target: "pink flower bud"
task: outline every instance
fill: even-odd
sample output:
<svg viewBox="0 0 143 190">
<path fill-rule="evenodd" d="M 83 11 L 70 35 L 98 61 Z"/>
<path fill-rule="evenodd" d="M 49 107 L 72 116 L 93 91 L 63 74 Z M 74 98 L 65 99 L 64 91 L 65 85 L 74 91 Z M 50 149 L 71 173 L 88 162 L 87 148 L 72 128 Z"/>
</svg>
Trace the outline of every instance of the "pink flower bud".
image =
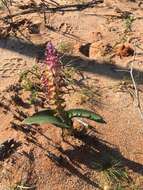
<svg viewBox="0 0 143 190">
<path fill-rule="evenodd" d="M 44 63 L 49 66 L 49 69 L 55 70 L 59 65 L 59 61 L 56 49 L 54 47 L 51 42 L 48 42 L 47 47 L 46 45 L 45 56 L 45 62 Z"/>
</svg>

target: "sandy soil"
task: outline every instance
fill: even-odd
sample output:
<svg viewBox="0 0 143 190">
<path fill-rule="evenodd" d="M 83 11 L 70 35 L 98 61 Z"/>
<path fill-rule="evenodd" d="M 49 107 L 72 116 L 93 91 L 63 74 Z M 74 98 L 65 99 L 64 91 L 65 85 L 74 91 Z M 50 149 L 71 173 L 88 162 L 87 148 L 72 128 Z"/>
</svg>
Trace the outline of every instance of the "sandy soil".
<svg viewBox="0 0 143 190">
<path fill-rule="evenodd" d="M 12 20 L 16 25 L 9 25 L 2 19 L 0 21 L 0 103 L 0 117 L 1 121 L 0 130 L 0 143 L 6 147 L 6 149 L 0 148 L 1 153 L 0 156 L 0 190 L 16 189 L 21 189 L 25 186 L 38 190 L 76 190 L 80 189 L 84 190 L 105 189 L 106 182 L 99 171 L 95 169 L 92 163 L 108 155 L 118 156 L 122 161 L 133 181 L 123 189 L 143 189 L 143 153 L 142 149 L 143 145 L 143 121 L 139 112 L 136 99 L 134 95 L 135 91 L 129 73 L 122 70 L 130 69 L 132 60 L 136 59 L 134 63 L 134 74 L 139 91 L 141 106 L 143 101 L 142 84 L 143 80 L 142 76 L 143 68 L 142 64 L 143 52 L 143 8 L 142 1 L 131 1 L 127 0 L 117 1 L 108 0 L 90 7 L 73 11 L 67 10 L 51 13 L 46 13 L 44 18 L 43 13 L 31 13 L 15 16 Z M 72 64 L 76 69 L 80 68 L 85 77 L 83 83 L 89 85 L 89 94 L 93 89 L 95 97 L 92 95 L 85 103 L 78 92 L 71 93 L 67 98 L 67 108 L 81 107 L 85 107 L 97 112 L 105 118 L 107 125 L 101 125 L 90 122 L 96 130 L 89 130 L 87 134 L 79 134 L 75 137 L 68 137 L 67 142 L 63 142 L 61 135 L 61 130 L 50 125 L 36 126 L 21 126 L 20 123 L 24 118 L 21 113 L 30 114 L 34 112 L 34 106 L 29 105 L 27 99 L 28 95 L 18 88 L 19 74 L 26 69 L 32 67 L 41 56 L 43 51 L 44 43 L 51 40 L 57 48 L 63 44 L 70 43 L 70 54 L 66 54 L 65 59 L 72 60 Z M 132 48 L 135 52 L 135 56 L 119 56 L 118 51 L 124 42 Z M 21 97 L 22 101 L 19 105 L 14 101 L 15 91 Z M 11 8 L 11 13 L 14 14 L 23 10 L 17 8 L 14 4 Z M 1 19 L 8 14 L 5 8 L 0 11 Z M 100 96 L 95 95 L 97 90 Z M 14 84 L 13 88 L 9 86 Z M 110 189 L 116 189 L 115 186 Z"/>
</svg>

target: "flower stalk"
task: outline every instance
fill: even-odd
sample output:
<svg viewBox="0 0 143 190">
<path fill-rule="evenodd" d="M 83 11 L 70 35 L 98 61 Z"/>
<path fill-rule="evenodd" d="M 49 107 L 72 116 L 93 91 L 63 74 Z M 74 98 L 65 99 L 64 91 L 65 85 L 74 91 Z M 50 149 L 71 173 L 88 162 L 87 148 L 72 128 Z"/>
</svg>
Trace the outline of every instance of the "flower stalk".
<svg viewBox="0 0 143 190">
<path fill-rule="evenodd" d="M 62 96 L 63 96 L 63 92 L 62 87 L 63 89 L 64 84 L 62 76 L 62 72 L 61 67 L 56 49 L 54 47 L 51 42 L 48 42 L 45 52 L 45 59 L 41 66 L 41 77 L 42 85 L 44 89 L 46 97 L 46 99 L 48 103 L 52 108 L 52 109 L 56 110 L 57 114 L 60 115 L 63 120 L 65 119 L 64 109 L 65 107 L 65 102 Z"/>
</svg>

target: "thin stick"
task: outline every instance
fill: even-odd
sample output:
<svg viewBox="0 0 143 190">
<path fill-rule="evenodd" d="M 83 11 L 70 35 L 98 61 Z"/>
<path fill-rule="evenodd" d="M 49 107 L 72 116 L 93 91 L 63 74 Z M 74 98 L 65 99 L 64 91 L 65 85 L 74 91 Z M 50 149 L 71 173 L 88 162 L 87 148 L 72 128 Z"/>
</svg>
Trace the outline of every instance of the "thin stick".
<svg viewBox="0 0 143 190">
<path fill-rule="evenodd" d="M 129 70 L 121 69 L 114 69 L 114 71 L 121 72 L 131 72 Z"/>
<path fill-rule="evenodd" d="M 13 14 L 10 14 L 7 16 L 3 18 L 0 18 L 0 20 L 3 20 L 10 17 L 11 18 L 19 15 L 23 15 L 31 13 L 41 12 L 40 13 L 44 11 L 48 13 L 58 12 L 69 11 L 67 12 L 72 11 L 77 11 L 85 9 L 90 7 L 94 7 L 95 5 L 99 3 L 103 3 L 103 0 L 98 0 L 96 1 L 94 3 L 94 1 L 83 4 L 79 4 L 65 5 L 60 5 L 57 7 L 34 7 L 34 8 L 22 11 L 19 12 L 12 15 Z M 3 1 L 5 0 L 1 0 Z"/>
<path fill-rule="evenodd" d="M 18 185 L 17 187 L 21 189 L 32 189 L 36 187 L 36 186 L 29 187 Z"/>
<path fill-rule="evenodd" d="M 90 126 L 87 124 L 89 123 L 87 123 L 82 120 L 78 118 L 74 119 L 76 120 L 80 123 L 86 127 Z"/>
<path fill-rule="evenodd" d="M 131 67 L 130 65 L 130 70 L 128 71 L 129 70 L 125 70 L 115 69 L 115 71 L 119 72 L 117 71 L 121 72 L 119 71 L 124 72 L 129 72 L 130 74 L 134 89 L 135 89 L 135 93 L 134 93 L 137 103 L 137 105 L 136 105 L 141 118 L 143 121 L 143 113 L 141 104 L 140 100 L 139 91 L 136 84 L 133 73 L 133 70 L 134 64 L 136 60 L 136 47 L 138 47 L 135 43 L 134 48 L 135 46 L 134 56 L 132 61 L 130 61 Z"/>
<path fill-rule="evenodd" d="M 9 17 L 13 23 L 13 19 L 11 15 L 12 15 L 6 0 L 1 0 L 3 4 L 7 9 L 9 14 Z"/>
<path fill-rule="evenodd" d="M 137 105 L 138 111 L 140 115 L 142 120 L 143 120 L 143 113 L 140 101 L 139 92 L 137 88 L 137 86 L 134 78 L 133 71 L 134 62 L 136 61 L 136 45 L 135 43 L 135 48 L 133 61 L 131 62 L 130 73 L 130 74 L 132 81 L 135 91 L 135 96 L 137 101 Z"/>
</svg>

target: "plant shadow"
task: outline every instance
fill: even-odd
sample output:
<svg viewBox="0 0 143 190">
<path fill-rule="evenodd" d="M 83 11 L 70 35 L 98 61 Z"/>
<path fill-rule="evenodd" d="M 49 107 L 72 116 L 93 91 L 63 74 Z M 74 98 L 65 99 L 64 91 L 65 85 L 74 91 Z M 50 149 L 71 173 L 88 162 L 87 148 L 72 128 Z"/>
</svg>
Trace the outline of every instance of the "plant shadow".
<svg viewBox="0 0 143 190">
<path fill-rule="evenodd" d="M 124 157 L 117 148 L 113 148 L 113 145 L 112 145 L 96 136 L 98 134 L 95 129 L 94 131 L 93 129 L 92 134 L 88 134 L 84 132 L 75 130 L 74 133 L 74 138 L 83 143 L 80 144 L 82 145 L 77 145 L 73 142 L 68 140 L 65 143 L 70 146 L 66 146 L 69 148 L 63 149 L 59 144 L 55 144 L 55 142 L 44 134 L 43 133 L 41 129 L 33 126 L 19 126 L 20 127 L 15 127 L 15 130 L 21 131 L 26 134 L 26 139 L 28 142 L 33 144 L 44 151 L 48 158 L 53 162 L 59 167 L 60 167 L 65 170 L 64 171 L 70 175 L 74 175 L 76 176 L 87 183 L 87 184 L 91 185 L 100 189 L 100 186 L 94 181 L 90 175 L 92 171 L 100 172 L 104 172 L 104 170 L 109 170 L 112 166 L 112 160 L 119 160 L 121 163 L 121 170 L 118 171 L 124 171 L 125 168 L 131 170 L 136 173 L 143 175 L 143 165 L 141 164 Z M 48 146 L 51 146 L 55 148 L 60 154 L 57 155 L 56 153 L 48 150 L 42 143 L 38 141 L 36 134 L 38 134 L 44 138 L 45 138 L 48 144 Z M 82 169 L 83 165 L 86 170 Z M 131 180 L 129 175 L 128 181 L 129 180 Z M 25 132 L 25 127 L 26 127 L 26 131 Z"/>
<path fill-rule="evenodd" d="M 63 168 L 67 171 L 72 175 L 76 175 L 87 183 L 95 187 L 101 188 L 98 184 L 98 182 L 96 185 L 90 176 L 90 173 L 93 171 L 100 172 L 104 172 L 104 176 L 105 174 L 107 178 L 111 183 L 111 181 L 116 184 L 120 181 L 125 182 L 129 184 L 133 179 L 128 174 L 128 170 L 132 170 L 132 171 L 141 175 L 143 175 L 143 165 L 134 161 L 128 159 L 123 156 L 117 148 L 113 148 L 106 142 L 98 138 L 97 137 L 82 133 L 76 132 L 74 137 L 81 141 L 82 141 L 83 145 L 79 146 L 73 146 L 72 148 L 65 150 L 61 147 L 58 147 L 58 149 L 61 153 L 61 157 L 57 157 L 57 156 L 49 153 L 47 156 L 59 166 Z M 86 170 L 89 175 L 84 174 L 84 169 L 83 172 L 81 166 L 85 166 Z"/>
<path fill-rule="evenodd" d="M 11 140 L 7 140 L 0 145 L 0 161 L 3 161 L 12 155 L 17 149 L 19 147 L 23 144 L 22 143 L 14 140 L 15 139 L 9 139 Z"/>
<path fill-rule="evenodd" d="M 30 109 L 32 106 L 36 112 L 38 108 L 43 108 L 43 101 L 45 100 L 44 97 L 37 97 L 37 99 L 31 103 L 30 100 L 30 94 L 27 99 L 24 99 L 21 95 L 23 92 L 23 88 L 22 88 L 20 83 L 15 83 L 15 84 L 8 86 L 0 95 L 0 107 L 3 113 L 5 114 L 12 113 L 13 117 L 18 120 L 21 121 L 26 117 L 29 115 L 24 111 Z"/>
<path fill-rule="evenodd" d="M 124 76 L 130 76 L 129 72 L 123 72 L 129 68 L 123 68 L 125 67 L 115 65 L 108 61 L 101 61 L 89 59 L 88 57 L 74 56 L 75 55 L 64 54 L 64 56 L 62 56 L 61 61 L 63 64 L 68 65 L 69 65 L 70 62 L 70 66 L 74 67 L 78 70 L 86 72 L 93 74 L 97 74 L 109 78 L 116 80 L 122 80 Z M 0 48 L 5 49 L 9 49 L 10 51 L 14 51 L 27 56 L 31 57 L 35 57 L 39 60 L 43 60 L 44 56 L 44 50 L 46 43 L 38 45 L 32 44 L 34 43 L 29 43 L 28 41 L 22 40 L 18 38 L 8 38 L 6 39 L 1 39 L 0 42 Z M 143 78 L 143 73 L 142 71 L 138 69 L 134 69 L 133 74 L 136 75 L 140 75 L 140 78 Z M 140 80 L 136 82 L 142 85 L 143 81 L 143 80 Z M 118 70 L 122 71 L 120 72 L 116 71 Z M 85 51 L 85 48 L 84 50 L 81 51 Z"/>
<path fill-rule="evenodd" d="M 27 4 L 21 5 L 19 5 L 19 9 L 23 10 L 19 12 L 14 14 L 10 14 L 4 17 L 3 19 L 6 19 L 11 18 L 15 16 L 21 15 L 25 15 L 31 13 L 40 13 L 42 12 L 47 13 L 51 13 L 62 12 L 62 13 L 66 12 L 81 11 L 87 8 L 91 8 L 100 3 L 103 3 L 103 0 L 94 0 L 90 2 L 84 3 L 77 3 L 67 4 L 61 5 L 55 1 L 51 0 L 50 2 L 44 1 L 43 1 L 39 4 L 35 3 L 37 2 L 32 2 L 26 5 Z M 51 6 L 52 4 L 52 8 Z"/>
</svg>

